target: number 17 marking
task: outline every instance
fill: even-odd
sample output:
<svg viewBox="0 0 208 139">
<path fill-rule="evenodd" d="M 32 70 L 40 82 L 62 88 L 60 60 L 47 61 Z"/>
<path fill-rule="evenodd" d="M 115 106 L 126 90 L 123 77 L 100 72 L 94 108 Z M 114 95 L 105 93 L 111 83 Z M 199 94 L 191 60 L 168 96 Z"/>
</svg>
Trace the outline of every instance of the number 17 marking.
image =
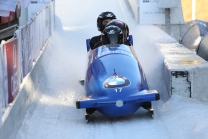
<svg viewBox="0 0 208 139">
<path fill-rule="evenodd" d="M 117 92 L 121 92 L 122 90 L 122 88 L 117 88 L 113 91 Z"/>
</svg>

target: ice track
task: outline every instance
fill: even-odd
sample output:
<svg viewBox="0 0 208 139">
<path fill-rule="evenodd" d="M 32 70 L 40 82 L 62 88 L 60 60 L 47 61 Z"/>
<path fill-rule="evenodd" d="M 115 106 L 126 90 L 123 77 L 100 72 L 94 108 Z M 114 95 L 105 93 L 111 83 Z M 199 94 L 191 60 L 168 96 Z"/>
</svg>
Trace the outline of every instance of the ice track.
<svg viewBox="0 0 208 139">
<path fill-rule="evenodd" d="M 42 69 L 40 72 L 41 79 L 40 84 L 33 101 L 28 111 L 24 121 L 15 139 L 111 139 L 142 138 L 149 139 L 201 138 L 208 138 L 208 124 L 205 122 L 208 117 L 208 104 L 204 102 L 200 102 L 196 100 L 175 96 L 168 97 L 162 81 L 162 73 L 163 59 L 151 42 L 143 38 L 148 38 L 148 33 L 154 33 L 160 30 L 155 26 L 137 25 L 132 17 L 131 13 L 123 0 L 89 0 L 85 1 L 81 0 L 57 0 L 55 9 L 56 13 L 55 21 L 56 28 L 43 55 Z M 79 97 L 84 95 L 84 88 L 79 84 L 78 80 L 84 78 L 85 68 L 87 60 L 87 56 L 85 44 L 86 39 L 99 34 L 96 27 L 97 16 L 104 11 L 111 11 L 116 14 L 117 18 L 123 20 L 129 25 L 130 31 L 134 38 L 134 47 L 136 51 L 145 72 L 151 89 L 157 89 L 161 94 L 161 100 L 153 103 L 155 111 L 154 119 L 152 119 L 147 111 L 141 108 L 134 114 L 128 117 L 120 118 L 108 118 L 98 113 L 94 113 L 92 122 L 86 124 L 84 117 L 85 110 L 77 110 L 75 106 L 75 102 Z M 163 34 L 155 34 L 155 37 L 162 37 Z M 164 42 L 167 40 L 161 40 Z"/>
</svg>

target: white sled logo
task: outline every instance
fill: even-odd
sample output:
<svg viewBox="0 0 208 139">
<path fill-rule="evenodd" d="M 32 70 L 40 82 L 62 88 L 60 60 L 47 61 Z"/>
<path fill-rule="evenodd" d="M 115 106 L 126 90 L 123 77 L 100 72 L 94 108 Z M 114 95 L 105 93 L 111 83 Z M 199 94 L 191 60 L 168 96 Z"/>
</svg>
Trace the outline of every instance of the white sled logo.
<svg viewBox="0 0 208 139">
<path fill-rule="evenodd" d="M 111 30 L 107 33 L 110 34 L 115 34 L 115 31 L 113 30 Z"/>
<path fill-rule="evenodd" d="M 110 13 L 109 13 L 105 16 L 107 17 L 111 17 L 114 16 Z"/>
<path fill-rule="evenodd" d="M 130 82 L 126 77 L 122 76 L 112 76 L 108 78 L 104 81 L 104 84 L 103 84 L 105 88 L 115 88 L 129 86 L 130 84 Z"/>
</svg>

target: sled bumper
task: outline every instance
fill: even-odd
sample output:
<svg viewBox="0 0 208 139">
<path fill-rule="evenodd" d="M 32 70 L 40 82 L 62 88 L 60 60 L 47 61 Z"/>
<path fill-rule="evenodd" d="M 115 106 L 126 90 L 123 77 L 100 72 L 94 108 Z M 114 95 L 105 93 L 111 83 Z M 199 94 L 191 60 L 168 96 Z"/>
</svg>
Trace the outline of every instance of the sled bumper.
<svg viewBox="0 0 208 139">
<path fill-rule="evenodd" d="M 77 109 L 88 108 L 96 108 L 109 106 L 116 105 L 117 107 L 121 107 L 126 104 L 140 104 L 144 102 L 146 102 L 155 101 L 160 99 L 160 94 L 155 90 L 144 90 L 139 92 L 126 96 L 127 95 L 117 94 L 107 97 L 97 98 L 91 98 L 87 97 L 85 98 L 81 98 L 76 101 L 76 107 Z"/>
</svg>

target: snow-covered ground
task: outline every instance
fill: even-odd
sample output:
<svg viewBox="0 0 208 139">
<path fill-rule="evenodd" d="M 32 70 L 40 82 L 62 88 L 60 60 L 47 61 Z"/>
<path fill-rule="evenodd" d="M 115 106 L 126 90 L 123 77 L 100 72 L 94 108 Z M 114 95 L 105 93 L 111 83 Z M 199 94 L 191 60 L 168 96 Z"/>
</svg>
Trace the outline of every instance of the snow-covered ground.
<svg viewBox="0 0 208 139">
<path fill-rule="evenodd" d="M 41 75 L 40 86 L 23 122 L 22 126 L 18 132 L 16 139 L 124 139 L 128 138 L 155 139 L 203 139 L 208 138 L 208 103 L 192 99 L 174 95 L 169 98 L 163 84 L 162 77 L 162 68 L 163 64 L 162 57 L 148 40 L 144 40 L 141 34 L 155 33 L 158 29 L 152 26 L 138 25 L 134 21 L 130 12 L 125 5 L 124 0 L 56 0 L 56 29 L 43 56 L 43 68 L 40 72 Z M 99 34 L 96 27 L 97 16 L 102 12 L 107 10 L 115 13 L 118 19 L 126 21 L 130 28 L 130 32 L 134 37 L 134 47 L 136 51 L 147 77 L 151 89 L 157 89 L 161 94 L 161 100 L 152 103 L 156 112 L 153 120 L 147 111 L 141 108 L 135 113 L 130 116 L 122 118 L 108 118 L 97 112 L 93 115 L 93 119 L 91 123 L 86 124 L 84 117 L 84 110 L 77 110 L 75 106 L 75 102 L 79 97 L 84 96 L 84 88 L 79 84 L 78 80 L 84 78 L 85 69 L 87 58 L 85 43 L 86 38 Z M 165 34 L 155 34 L 155 38 L 161 35 Z M 168 38 L 168 42 L 174 39 Z M 162 42 L 167 42 L 165 38 Z"/>
</svg>

